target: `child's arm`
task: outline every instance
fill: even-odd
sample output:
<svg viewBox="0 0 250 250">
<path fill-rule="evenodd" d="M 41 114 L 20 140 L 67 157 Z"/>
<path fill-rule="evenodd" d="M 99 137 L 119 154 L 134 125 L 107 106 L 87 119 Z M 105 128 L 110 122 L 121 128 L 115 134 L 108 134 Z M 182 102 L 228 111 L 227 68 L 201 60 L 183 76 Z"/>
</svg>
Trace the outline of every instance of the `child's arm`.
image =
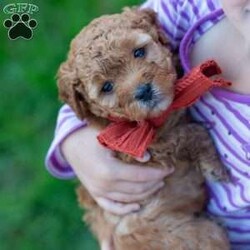
<svg viewBox="0 0 250 250">
<path fill-rule="evenodd" d="M 99 132 L 95 129 L 89 126 L 88 128 L 81 129 L 70 135 L 62 144 L 62 150 L 66 158 L 73 168 L 77 176 L 100 206 L 107 210 L 108 210 L 117 214 L 125 214 L 132 211 L 138 210 L 139 206 L 136 202 L 149 196 L 163 186 L 162 178 L 171 172 L 167 170 L 163 170 L 152 168 L 146 168 L 138 166 L 126 164 L 113 157 L 112 152 L 100 145 L 96 138 Z"/>
<path fill-rule="evenodd" d="M 76 175 L 88 190 L 101 207 L 112 212 L 119 214 L 124 214 L 139 209 L 137 201 L 147 197 L 159 189 L 163 184 L 161 180 L 169 173 L 165 170 L 160 170 L 152 168 L 143 168 L 138 166 L 130 165 L 123 163 L 112 156 L 112 152 L 101 146 L 96 138 L 98 131 L 88 126 L 86 122 L 78 120 L 72 110 L 65 104 L 61 109 L 59 113 L 55 137 L 46 158 L 46 165 L 51 174 L 60 178 L 71 178 Z M 147 159 L 147 155 L 142 161 Z"/>
</svg>

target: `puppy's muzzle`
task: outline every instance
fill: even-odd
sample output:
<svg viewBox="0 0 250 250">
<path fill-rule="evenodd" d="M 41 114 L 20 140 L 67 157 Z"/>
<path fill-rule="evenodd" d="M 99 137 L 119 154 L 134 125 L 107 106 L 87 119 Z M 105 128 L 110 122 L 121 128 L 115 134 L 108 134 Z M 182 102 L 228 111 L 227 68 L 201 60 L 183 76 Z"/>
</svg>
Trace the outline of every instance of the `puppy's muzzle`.
<svg viewBox="0 0 250 250">
<path fill-rule="evenodd" d="M 142 84 L 137 87 L 135 93 L 135 99 L 138 101 L 145 102 L 152 101 L 153 97 L 153 87 L 151 83 L 144 83 L 146 84 Z"/>
</svg>

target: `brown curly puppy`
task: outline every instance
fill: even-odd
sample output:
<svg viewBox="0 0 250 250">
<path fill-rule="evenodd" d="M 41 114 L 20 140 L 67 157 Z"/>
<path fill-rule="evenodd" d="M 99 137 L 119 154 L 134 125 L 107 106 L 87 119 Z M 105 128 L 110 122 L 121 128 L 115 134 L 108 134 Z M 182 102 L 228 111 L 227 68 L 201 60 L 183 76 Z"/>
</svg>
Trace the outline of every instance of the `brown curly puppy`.
<svg viewBox="0 0 250 250">
<path fill-rule="evenodd" d="M 61 99 L 70 105 L 81 119 L 87 118 L 93 125 L 103 128 L 108 124 L 110 116 L 128 119 L 137 121 L 157 116 L 170 105 L 173 99 L 173 89 L 176 78 L 171 52 L 168 47 L 168 43 L 157 23 L 155 13 L 150 10 L 125 9 L 124 13 L 101 17 L 95 20 L 80 32 L 72 42 L 67 61 L 61 65 L 58 75 L 58 84 Z M 112 237 L 115 250 L 225 250 L 230 248 L 223 230 L 215 223 L 199 215 L 203 209 L 206 198 L 204 183 L 204 177 L 220 179 L 224 174 L 211 141 L 207 133 L 201 126 L 185 122 L 185 110 L 172 113 L 163 126 L 157 131 L 157 135 L 149 149 L 152 156 L 150 162 L 143 164 L 164 168 L 175 166 L 175 171 L 172 175 L 165 178 L 165 187 L 149 198 L 141 201 L 141 211 L 123 216 L 114 215 L 105 211 L 98 206 L 83 187 L 78 188 L 78 196 L 80 204 L 87 209 L 85 218 L 100 243 Z M 118 152 L 116 156 L 127 162 L 136 162 L 133 158 Z"/>
</svg>

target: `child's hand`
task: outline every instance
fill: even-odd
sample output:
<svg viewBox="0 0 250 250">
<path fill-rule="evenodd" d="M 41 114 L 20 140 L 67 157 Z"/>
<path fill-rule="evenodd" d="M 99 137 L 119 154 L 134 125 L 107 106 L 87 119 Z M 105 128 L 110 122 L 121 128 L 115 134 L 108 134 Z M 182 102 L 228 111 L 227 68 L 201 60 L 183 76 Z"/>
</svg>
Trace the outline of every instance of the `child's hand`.
<svg viewBox="0 0 250 250">
<path fill-rule="evenodd" d="M 79 130 L 70 135 L 62 144 L 62 150 L 64 155 L 74 170 L 76 175 L 88 190 L 97 203 L 104 209 L 117 214 L 125 214 L 134 211 L 139 210 L 139 205 L 137 202 L 146 198 L 161 188 L 164 184 L 162 180 L 167 175 L 171 173 L 170 170 L 164 170 L 152 168 L 144 168 L 139 166 L 126 164 L 113 157 L 112 152 L 100 145 L 96 138 L 99 132 L 95 128 L 88 127 Z M 142 161 L 147 161 L 151 157 L 147 153 Z"/>
</svg>

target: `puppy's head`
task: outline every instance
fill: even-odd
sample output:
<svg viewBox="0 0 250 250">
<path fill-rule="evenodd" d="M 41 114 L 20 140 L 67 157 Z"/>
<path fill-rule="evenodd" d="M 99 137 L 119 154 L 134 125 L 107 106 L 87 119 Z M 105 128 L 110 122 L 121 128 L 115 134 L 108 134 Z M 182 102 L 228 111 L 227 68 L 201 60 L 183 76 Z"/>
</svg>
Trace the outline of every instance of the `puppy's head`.
<svg viewBox="0 0 250 250">
<path fill-rule="evenodd" d="M 80 32 L 72 42 L 67 61 L 61 65 L 58 74 L 58 82 L 59 92 L 61 99 L 70 105 L 80 118 L 88 117 L 89 115 L 93 115 L 106 118 L 110 116 L 123 118 L 131 120 L 141 120 L 157 116 L 171 104 L 173 97 L 173 87 L 176 76 L 168 43 L 157 23 L 155 13 L 150 10 L 126 9 L 122 14 L 118 14 L 106 16 L 96 19 Z"/>
</svg>

